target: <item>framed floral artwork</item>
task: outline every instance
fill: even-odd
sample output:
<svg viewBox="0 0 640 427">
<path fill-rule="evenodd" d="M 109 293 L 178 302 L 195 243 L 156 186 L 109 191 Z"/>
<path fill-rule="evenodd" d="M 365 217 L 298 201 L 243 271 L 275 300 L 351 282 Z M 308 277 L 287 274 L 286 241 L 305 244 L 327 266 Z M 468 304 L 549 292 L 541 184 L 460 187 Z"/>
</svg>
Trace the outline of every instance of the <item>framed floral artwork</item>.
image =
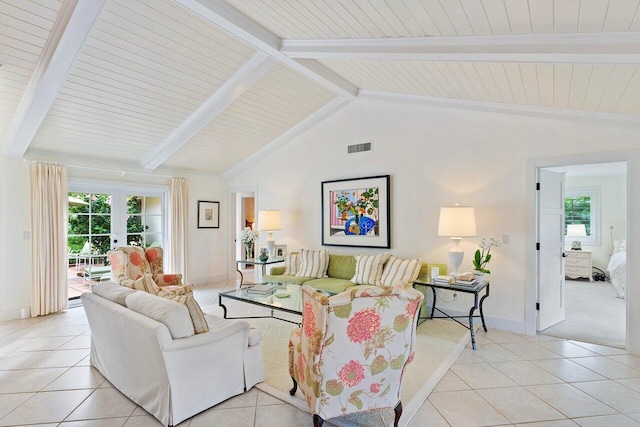
<svg viewBox="0 0 640 427">
<path fill-rule="evenodd" d="M 322 204 L 322 246 L 350 246 L 357 247 L 390 248 L 390 174 L 370 177 L 325 181 L 321 182 Z"/>
<path fill-rule="evenodd" d="M 198 228 L 219 228 L 220 226 L 219 215 L 220 203 L 216 201 L 198 201 Z"/>
</svg>

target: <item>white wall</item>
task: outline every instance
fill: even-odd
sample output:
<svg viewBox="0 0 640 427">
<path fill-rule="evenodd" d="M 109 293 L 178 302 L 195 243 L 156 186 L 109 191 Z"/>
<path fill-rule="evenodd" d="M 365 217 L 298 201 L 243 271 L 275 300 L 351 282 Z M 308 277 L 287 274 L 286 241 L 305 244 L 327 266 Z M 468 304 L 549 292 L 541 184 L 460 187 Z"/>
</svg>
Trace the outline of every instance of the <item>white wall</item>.
<svg viewBox="0 0 640 427">
<path fill-rule="evenodd" d="M 493 250 L 491 297 L 485 301 L 485 312 L 491 325 L 520 332 L 524 331 L 525 312 L 526 252 L 526 188 L 528 159 L 635 148 L 638 136 L 577 123 L 488 113 L 435 108 L 390 102 L 364 101 L 349 106 L 229 182 L 230 186 L 259 185 L 259 209 L 276 208 L 281 210 L 283 230 L 274 234 L 277 243 L 288 245 L 288 250 L 321 247 L 320 217 L 321 213 L 320 198 L 321 181 L 386 174 L 391 174 L 391 253 L 404 257 L 417 256 L 429 262 L 446 262 L 449 239 L 436 236 L 439 208 L 457 203 L 476 206 L 479 237 L 463 239 L 461 246 L 466 253 L 462 269 L 471 269 L 471 256 L 482 236 L 509 236 L 511 243 Z M 347 156 L 346 145 L 374 140 L 374 152 Z M 339 247 L 327 247 L 333 253 L 376 253 L 382 250 Z M 467 296 L 460 296 L 458 302 L 448 306 L 461 311 L 467 311 L 470 304 Z"/>
<path fill-rule="evenodd" d="M 600 240 L 599 244 L 582 243 L 583 250 L 587 250 L 592 252 L 592 260 L 593 266 L 605 271 L 610 258 L 609 254 L 610 248 L 610 225 L 614 223 L 618 224 L 622 223 L 626 224 L 627 204 L 627 196 L 626 192 L 627 184 L 627 180 L 626 175 L 586 176 L 575 176 L 567 175 L 565 178 L 565 188 L 568 190 L 574 188 L 599 188 L 600 192 L 600 208 L 598 214 L 598 231 L 600 236 Z"/>
<path fill-rule="evenodd" d="M 23 233 L 30 230 L 29 171 L 28 164 L 21 160 L 0 155 L 0 296 L 0 320 L 12 319 L 20 317 L 20 309 L 30 306 L 31 290 L 30 265 L 30 240 L 23 240 Z M 198 284 L 205 283 L 226 278 L 228 261 L 227 254 L 227 223 L 224 218 L 227 210 L 226 206 L 227 188 L 225 183 L 220 177 L 194 174 L 190 176 L 189 227 L 188 245 L 189 257 L 189 281 Z M 110 172 L 68 167 L 68 174 L 70 179 L 96 180 L 122 183 L 123 186 L 162 185 L 168 188 L 169 178 L 137 174 L 123 175 L 119 172 Z M 197 200 L 221 201 L 221 216 L 220 229 L 197 229 Z"/>
<path fill-rule="evenodd" d="M 209 283 L 218 280 L 225 280 L 227 276 L 228 254 L 228 241 L 229 237 L 227 216 L 229 211 L 226 186 L 222 178 L 202 175 L 190 175 L 189 205 L 190 213 L 189 218 L 188 257 L 189 280 L 193 283 L 198 284 Z M 197 229 L 197 200 L 220 202 L 220 228 L 202 229 Z"/>
<path fill-rule="evenodd" d="M 20 318 L 20 308 L 28 308 L 30 304 L 30 288 L 31 278 L 29 265 L 30 261 L 30 240 L 23 239 L 23 233 L 30 231 L 30 205 L 29 172 L 28 165 L 20 159 L 10 158 L 0 155 L 0 301 L 0 320 Z"/>
</svg>

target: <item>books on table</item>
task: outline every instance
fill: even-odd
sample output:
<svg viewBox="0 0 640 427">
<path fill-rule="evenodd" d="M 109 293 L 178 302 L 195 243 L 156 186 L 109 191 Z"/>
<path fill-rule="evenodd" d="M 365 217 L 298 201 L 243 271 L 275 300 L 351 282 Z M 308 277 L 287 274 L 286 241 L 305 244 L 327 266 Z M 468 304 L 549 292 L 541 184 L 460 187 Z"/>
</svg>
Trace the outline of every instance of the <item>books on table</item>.
<svg viewBox="0 0 640 427">
<path fill-rule="evenodd" d="M 466 273 L 456 277 L 448 275 L 440 275 L 433 278 L 433 283 L 438 284 L 444 284 L 458 286 L 465 286 L 472 287 L 477 284 L 477 278 L 471 273 Z"/>
<path fill-rule="evenodd" d="M 453 276 L 445 275 L 439 275 L 434 278 L 433 277 L 433 282 L 439 284 L 452 284 L 455 282 L 455 278 Z"/>
<path fill-rule="evenodd" d="M 275 289 L 275 286 L 272 284 L 258 284 L 248 288 L 247 291 L 249 293 L 261 294 L 265 294 L 269 293 Z"/>
</svg>

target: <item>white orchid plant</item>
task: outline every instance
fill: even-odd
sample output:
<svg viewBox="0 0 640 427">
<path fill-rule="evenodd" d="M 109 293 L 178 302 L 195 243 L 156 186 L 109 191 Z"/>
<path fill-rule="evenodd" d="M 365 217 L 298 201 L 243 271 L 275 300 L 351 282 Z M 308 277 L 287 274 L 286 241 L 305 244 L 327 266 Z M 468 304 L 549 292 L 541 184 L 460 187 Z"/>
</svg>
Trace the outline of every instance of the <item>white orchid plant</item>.
<svg viewBox="0 0 640 427">
<path fill-rule="evenodd" d="M 246 227 L 241 231 L 240 236 L 240 238 L 243 244 L 248 245 L 253 245 L 255 241 L 259 238 L 261 232 L 252 230 L 250 227 Z"/>
<path fill-rule="evenodd" d="M 486 267 L 492 257 L 491 252 L 491 248 L 500 246 L 501 242 L 497 239 L 493 237 L 487 238 L 482 238 L 480 245 L 480 249 L 476 250 L 475 255 L 473 261 L 474 269 L 482 273 L 490 274 L 490 271 Z"/>
</svg>

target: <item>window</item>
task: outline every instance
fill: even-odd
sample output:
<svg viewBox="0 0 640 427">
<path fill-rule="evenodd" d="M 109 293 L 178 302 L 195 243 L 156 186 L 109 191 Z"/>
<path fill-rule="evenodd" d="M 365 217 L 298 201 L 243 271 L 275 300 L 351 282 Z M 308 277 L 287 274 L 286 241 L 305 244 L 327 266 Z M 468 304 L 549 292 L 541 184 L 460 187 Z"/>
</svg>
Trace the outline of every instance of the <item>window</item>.
<svg viewBox="0 0 640 427">
<path fill-rule="evenodd" d="M 156 246 L 162 246 L 163 237 L 162 236 L 162 218 L 163 206 L 161 197 L 136 196 L 127 196 L 127 244 L 136 244 L 143 247 Z"/>
<path fill-rule="evenodd" d="M 581 242 L 588 245 L 598 245 L 600 241 L 598 221 L 599 203 L 599 189 L 595 188 L 587 188 L 581 189 L 575 188 L 565 190 L 565 236 L 566 234 L 567 225 L 572 224 L 584 224 L 586 229 L 587 236 L 579 238 Z M 576 239 L 571 237 L 566 237 L 566 242 L 569 243 Z"/>
</svg>

